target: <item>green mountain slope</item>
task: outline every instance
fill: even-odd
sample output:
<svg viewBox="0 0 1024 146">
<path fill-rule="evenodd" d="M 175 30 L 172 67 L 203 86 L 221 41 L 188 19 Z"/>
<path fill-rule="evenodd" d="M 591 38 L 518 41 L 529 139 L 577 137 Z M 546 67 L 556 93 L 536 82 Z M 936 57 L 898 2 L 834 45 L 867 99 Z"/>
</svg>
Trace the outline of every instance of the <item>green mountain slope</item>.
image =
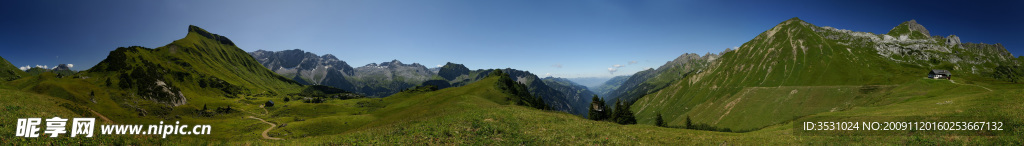
<svg viewBox="0 0 1024 146">
<path fill-rule="evenodd" d="M 943 43 L 940 38 L 908 39 L 895 39 L 891 36 L 840 30 L 828 27 L 818 27 L 793 17 L 762 33 L 736 50 L 724 54 L 700 73 L 683 78 L 662 89 L 644 96 L 634 103 L 631 110 L 636 111 L 639 123 L 652 123 L 656 114 L 662 113 L 669 125 L 683 125 L 686 118 L 691 117 L 695 123 L 703 123 L 718 127 L 739 130 L 755 129 L 816 113 L 848 109 L 853 107 L 879 104 L 875 100 L 887 96 L 879 95 L 873 92 L 887 93 L 886 91 L 922 78 L 930 69 L 936 68 L 953 70 L 954 74 L 964 77 L 979 77 L 996 64 L 1013 62 L 1002 59 L 1004 55 L 976 49 L 965 49 L 955 53 L 959 45 Z M 987 56 L 974 62 L 960 60 L 972 56 Z"/>
<path fill-rule="evenodd" d="M 391 127 L 404 124 L 415 123 L 457 113 L 474 111 L 470 106 L 495 106 L 504 107 L 509 106 L 529 108 L 546 108 L 539 98 L 532 97 L 523 85 L 511 80 L 508 75 L 498 72 L 494 72 L 481 80 L 464 86 L 448 88 L 432 91 L 428 89 L 407 90 L 385 98 L 366 98 L 346 100 L 332 100 L 318 104 L 314 104 L 298 102 L 282 102 L 280 107 L 268 108 L 270 115 L 267 120 L 290 125 L 271 132 L 275 137 L 292 138 L 300 138 L 314 136 L 342 134 L 372 128 Z M 331 126 L 336 128 L 323 129 L 324 126 Z M 327 111 L 312 113 L 318 109 Z"/>
<path fill-rule="evenodd" d="M 2 57 L 0 57 L 0 81 L 8 81 L 18 79 L 22 77 L 28 76 L 28 74 L 15 66 Z"/>
<path fill-rule="evenodd" d="M 63 78 L 59 75 L 49 72 L 43 72 L 39 75 L 12 81 L 6 84 L 21 90 L 60 98 L 104 114 L 115 120 L 140 121 L 149 121 L 161 118 L 193 115 L 195 110 L 202 109 L 207 105 L 225 107 L 235 104 L 228 100 L 241 97 L 264 96 L 281 96 L 301 93 L 304 87 L 286 78 L 281 77 L 261 66 L 249 55 L 234 45 L 225 37 L 210 33 L 196 26 L 190 26 L 186 36 L 165 46 L 153 49 L 141 47 L 122 47 L 110 52 L 106 59 L 88 70 L 77 73 L 74 78 Z M 351 96 L 338 96 L 347 98 Z"/>
<path fill-rule="evenodd" d="M 692 53 L 686 53 L 670 61 L 656 69 L 650 69 L 639 72 L 631 76 L 616 89 L 608 92 L 604 98 L 607 105 L 613 105 L 616 101 L 620 100 L 627 104 L 631 104 L 639 98 L 643 96 L 662 89 L 674 82 L 687 76 L 701 72 L 713 61 L 719 57 L 719 55 L 709 53 L 702 56 Z M 727 49 L 723 53 L 731 51 Z"/>
<path fill-rule="evenodd" d="M 910 136 L 869 136 L 863 137 L 807 136 L 795 135 L 792 123 L 769 126 L 757 131 L 742 133 L 730 133 L 656 127 L 649 125 L 620 125 L 609 122 L 593 121 L 563 113 L 547 112 L 520 106 L 508 106 L 486 98 L 494 96 L 493 89 L 482 85 L 491 84 L 493 77 L 466 86 L 450 88 L 418 95 L 401 93 L 383 100 L 403 98 L 407 100 L 395 102 L 395 110 L 381 113 L 393 113 L 394 118 L 382 118 L 377 120 L 395 120 L 405 118 L 412 122 L 389 122 L 368 128 L 339 134 L 300 138 L 286 141 L 271 141 L 276 144 L 331 144 L 338 145 L 403 144 L 525 144 L 530 145 L 559 144 L 601 144 L 624 145 L 673 144 L 686 143 L 710 145 L 730 144 L 749 145 L 786 145 L 861 142 L 883 144 L 955 144 L 959 143 L 986 144 L 1003 144 L 1021 142 L 1013 134 L 1022 130 L 1009 131 L 1000 136 L 985 136 L 974 138 L 962 138 L 921 134 L 910 131 L 896 133 Z M 857 108 L 817 114 L 821 116 L 926 116 L 1007 115 L 1018 117 L 1022 107 L 1018 104 L 1024 99 L 1014 97 L 1024 91 L 1014 90 L 1021 85 L 1004 85 L 988 86 L 994 90 L 1006 92 L 990 92 L 977 86 L 957 84 L 942 80 L 919 79 L 893 88 L 861 89 L 853 90 L 859 94 L 874 95 L 885 92 L 895 93 L 896 100 L 884 99 L 880 102 L 902 101 L 865 108 Z M 831 91 L 847 87 L 834 87 L 820 92 L 798 93 L 797 98 L 810 99 L 829 94 L 846 94 Z M 766 100 L 760 99 L 743 106 L 756 106 Z M 1019 123 L 1022 121 L 1001 119 L 1009 123 Z M 803 87 L 787 88 L 803 91 Z M 955 104 L 939 104 L 935 103 L 959 103 Z M 277 132 L 282 135 L 286 132 Z"/>
<path fill-rule="evenodd" d="M 386 98 L 364 98 L 344 100 L 330 100 L 323 103 L 281 102 L 276 106 L 266 108 L 268 114 L 249 112 L 263 109 L 247 103 L 269 99 L 263 96 L 255 100 L 242 99 L 233 102 L 238 112 L 206 118 L 182 116 L 181 123 L 196 124 L 213 124 L 214 135 L 176 135 L 166 138 L 150 135 L 101 135 L 91 138 L 38 138 L 0 137 L 0 141 L 22 144 L 76 143 L 94 145 L 137 144 L 236 145 L 252 144 L 263 145 L 326 145 L 473 144 L 499 144 L 503 145 L 526 144 L 537 145 L 566 144 L 593 145 L 670 145 L 683 143 L 707 145 L 733 144 L 742 145 L 784 145 L 846 143 L 894 144 L 911 145 L 936 144 L 948 145 L 955 144 L 990 145 L 1024 143 L 1018 136 L 1023 130 L 1011 127 L 1001 136 L 959 136 L 929 135 L 911 131 L 899 132 L 893 136 L 840 137 L 836 136 L 806 136 L 794 134 L 794 125 L 790 123 L 770 126 L 757 131 L 742 133 L 717 132 L 657 127 L 650 125 L 621 125 L 609 122 L 589 120 L 570 114 L 540 110 L 523 106 L 508 105 L 507 99 L 517 99 L 496 86 L 501 78 L 491 77 L 465 86 L 425 92 L 417 91 L 402 92 Z M 1021 84 L 982 84 L 994 92 L 972 85 L 955 84 L 944 80 L 915 80 L 894 92 L 911 99 L 899 103 L 816 114 L 822 116 L 978 116 L 989 117 L 1008 116 L 1017 118 L 1005 119 L 981 119 L 1007 122 L 1008 126 L 1020 126 L 1019 115 L 1024 115 L 1024 98 L 1019 98 Z M 61 106 L 68 102 L 58 98 L 0 88 L 0 106 L 12 114 L 0 114 L 0 121 L 15 122 L 15 118 L 60 116 L 64 117 L 95 116 L 87 114 L 77 114 L 76 108 Z M 244 118 L 248 116 L 256 116 L 281 126 L 270 130 L 269 135 L 284 140 L 264 140 L 258 135 L 269 126 L 258 120 Z M 116 120 L 115 123 L 134 124 L 138 122 Z M 13 131 L 0 131 L 0 134 L 13 135 Z M 0 127 L 11 128 L 12 124 L 5 124 Z"/>
<path fill-rule="evenodd" d="M 587 87 L 579 86 L 574 86 L 567 81 L 561 82 L 548 82 L 534 74 L 524 71 L 508 68 L 501 70 L 510 76 L 514 81 L 525 84 L 528 88 L 529 93 L 533 96 L 543 99 L 544 103 L 554 110 L 570 113 L 582 116 L 588 111 L 586 103 L 589 103 L 590 96 L 593 95 L 590 91 L 583 91 Z M 448 81 L 449 87 L 457 87 L 472 83 L 482 79 L 494 70 L 484 70 L 480 69 L 467 72 L 466 67 L 461 64 L 449 63 L 440 68 L 437 77 L 424 84 L 439 85 L 443 81 Z M 439 76 L 444 74 L 446 77 Z"/>
<path fill-rule="evenodd" d="M 300 87 L 296 82 L 273 73 L 262 66 L 248 54 L 233 44 L 230 40 L 225 37 L 210 33 L 196 26 L 189 26 L 189 30 L 186 36 L 165 46 L 153 49 L 141 47 L 123 47 L 111 52 L 109 56 L 94 67 L 88 70 L 88 74 L 98 77 L 106 77 L 121 88 L 132 88 L 142 92 L 151 88 L 159 88 L 149 86 L 161 82 L 168 84 L 168 88 L 176 88 L 192 92 L 193 96 L 216 95 L 209 92 L 219 92 L 226 96 L 233 96 L 247 94 L 277 94 Z M 185 97 L 190 93 L 183 93 Z"/>
<path fill-rule="evenodd" d="M 214 127 L 211 135 L 172 135 L 165 139 L 155 135 L 101 135 L 91 138 L 26 138 L 0 136 L 0 142 L 25 145 L 147 145 L 152 144 L 185 145 L 466 145 L 808 145 L 857 142 L 880 145 L 1016 145 L 1024 142 L 1018 135 L 1024 134 L 1021 118 L 1024 113 L 1022 84 L 1011 84 L 986 77 L 987 66 L 1008 64 L 994 57 L 954 63 L 943 63 L 960 57 L 936 58 L 940 63 L 918 60 L 914 54 L 891 54 L 902 58 L 882 57 L 873 44 L 834 50 L 825 46 L 854 44 L 837 41 L 824 41 L 817 47 L 798 47 L 799 42 L 814 41 L 815 33 L 828 38 L 836 31 L 815 27 L 795 19 L 780 24 L 777 31 L 765 33 L 736 51 L 725 53 L 705 68 L 686 69 L 685 65 L 673 74 L 658 74 L 642 82 L 668 82 L 666 86 L 636 101 L 633 107 L 641 121 L 639 125 L 621 125 L 609 122 L 588 120 L 575 115 L 540 109 L 547 107 L 528 84 L 554 87 L 561 84 L 548 84 L 526 72 L 511 70 L 478 70 L 456 76 L 458 86 L 443 89 L 419 88 L 404 91 L 385 98 L 326 98 L 309 96 L 315 94 L 344 93 L 335 89 L 310 90 L 324 86 L 302 87 L 270 72 L 250 71 L 251 59 L 240 59 L 227 39 L 210 34 L 194 39 L 194 32 L 181 41 L 197 43 L 190 49 L 187 43 L 152 49 L 134 47 L 118 49 L 99 66 L 77 74 L 80 78 L 59 78 L 51 72 L 2 83 L 0 87 L 0 123 L 14 123 L 17 118 L 36 117 L 109 117 L 116 124 L 155 124 L 161 121 L 179 121 L 183 124 L 209 124 Z M 1005 122 L 1008 130 L 997 136 L 928 135 L 918 131 L 896 131 L 893 136 L 807 136 L 794 134 L 794 119 L 805 119 L 811 116 L 978 116 L 987 118 L 975 120 Z M 680 118 L 691 117 L 698 123 L 743 131 L 754 127 L 758 130 L 742 133 L 716 132 L 649 126 L 652 110 L 663 114 L 673 127 L 683 125 Z M 923 79 L 920 70 L 948 66 L 958 75 L 952 81 Z M 174 107 L 178 101 L 156 99 L 150 95 L 154 86 L 158 92 L 179 90 L 188 102 Z M 978 56 L 995 56 L 984 52 L 1001 52 L 996 50 L 964 49 L 962 54 Z M 268 140 L 260 136 L 265 129 L 268 136 L 282 140 Z M 1 130 L 0 135 L 14 135 L 13 131 Z M 13 129 L 13 124 L 0 124 L 2 128 Z M 868 70 L 860 73 L 854 70 L 867 66 Z M 946 56 L 943 51 L 925 52 Z M 274 106 L 262 106 L 269 101 L 275 102 Z M 184 56 L 185 52 L 204 58 Z M 932 40 L 923 43 L 941 44 Z M 833 69 L 850 73 L 828 71 Z"/>
<path fill-rule="evenodd" d="M 592 96 L 597 95 L 584 86 L 576 83 L 564 78 L 558 78 L 548 77 L 542 79 L 543 83 L 556 90 L 562 93 L 565 97 L 572 108 L 573 109 L 567 112 L 577 115 L 587 115 L 588 111 L 589 111 L 588 107 Z"/>
</svg>

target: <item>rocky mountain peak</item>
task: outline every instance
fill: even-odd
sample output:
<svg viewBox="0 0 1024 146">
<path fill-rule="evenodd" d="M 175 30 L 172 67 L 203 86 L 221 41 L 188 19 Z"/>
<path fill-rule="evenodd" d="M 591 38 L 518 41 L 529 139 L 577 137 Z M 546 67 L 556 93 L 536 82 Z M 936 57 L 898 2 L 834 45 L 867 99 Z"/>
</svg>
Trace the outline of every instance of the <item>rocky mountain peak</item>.
<svg viewBox="0 0 1024 146">
<path fill-rule="evenodd" d="M 320 57 L 322 58 L 332 60 L 340 60 L 338 59 L 337 58 L 337 57 L 331 54 L 325 54 Z"/>
<path fill-rule="evenodd" d="M 905 22 L 905 24 L 909 26 L 910 30 L 917 31 L 922 33 L 926 36 L 931 36 L 928 30 L 922 25 L 917 23 L 917 21 L 912 19 L 912 20 Z"/>
<path fill-rule="evenodd" d="M 409 64 L 405 64 L 400 61 L 396 59 L 389 62 L 383 62 L 378 65 L 381 66 L 395 67 L 408 66 L 412 66 L 417 67 L 421 66 L 425 68 L 426 67 L 417 63 Z"/>
<path fill-rule="evenodd" d="M 64 70 L 70 70 L 71 66 L 72 65 L 66 64 L 60 64 L 56 67 L 52 69 L 55 71 Z"/>
<path fill-rule="evenodd" d="M 235 45 L 231 40 L 226 37 L 211 33 L 197 26 L 193 25 L 189 25 L 189 32 L 187 33 L 194 33 L 205 37 L 210 39 L 217 40 L 219 43 L 227 45 L 235 46 Z"/>
<path fill-rule="evenodd" d="M 888 34 L 894 37 L 899 37 L 903 35 L 907 35 L 911 38 L 919 39 L 928 38 L 931 36 L 929 31 L 922 25 L 920 24 L 915 20 L 911 20 L 902 23 L 899 25 L 895 27 L 886 34 Z M 914 33 L 914 32 L 918 32 L 919 33 Z"/>
<path fill-rule="evenodd" d="M 462 75 L 468 75 L 470 72 L 470 70 L 462 64 L 458 64 L 449 62 L 440 68 L 437 74 L 443 78 L 447 79 L 448 80 L 452 80 Z"/>
</svg>

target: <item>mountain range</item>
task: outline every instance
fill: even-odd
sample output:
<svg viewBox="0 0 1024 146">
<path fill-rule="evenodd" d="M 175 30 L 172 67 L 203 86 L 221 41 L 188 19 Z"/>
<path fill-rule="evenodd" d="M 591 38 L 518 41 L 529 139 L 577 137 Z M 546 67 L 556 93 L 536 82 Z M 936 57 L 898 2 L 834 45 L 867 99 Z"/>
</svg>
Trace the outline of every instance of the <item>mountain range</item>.
<svg viewBox="0 0 1024 146">
<path fill-rule="evenodd" d="M 484 78 L 492 70 L 471 70 L 463 65 L 450 62 L 436 69 L 430 69 L 418 63 L 405 64 L 397 60 L 378 64 L 373 63 L 360 67 L 352 68 L 345 62 L 330 54 L 319 56 L 315 54 L 297 49 L 292 50 L 276 51 L 259 50 L 248 53 L 267 68 L 281 75 L 306 85 L 325 85 L 373 97 L 385 97 L 415 87 L 429 84 L 442 88 L 462 86 Z M 551 82 L 547 82 L 531 72 L 512 69 L 502 69 L 505 73 L 510 75 L 514 81 L 525 84 L 532 95 L 541 98 L 554 110 L 563 111 L 579 115 L 586 115 L 586 105 L 593 94 L 587 88 L 566 80 L 559 80 L 551 79 Z"/>
<path fill-rule="evenodd" d="M 428 68 L 417 63 L 406 64 L 397 60 L 354 67 L 330 54 L 320 55 L 299 50 L 245 52 L 226 37 L 208 32 L 196 26 L 189 26 L 185 37 L 158 48 L 134 46 L 114 49 L 103 61 L 88 70 L 64 73 L 69 67 L 23 72 L 0 57 L 0 102 L 6 114 L 0 114 L 0 123 L 13 123 L 20 117 L 95 117 L 104 124 L 146 124 L 173 121 L 190 124 L 209 124 L 215 127 L 211 135 L 177 135 L 173 138 L 162 138 L 156 135 L 103 135 L 89 139 L 0 137 L 0 141 L 40 145 L 58 143 L 76 143 L 88 145 L 166 143 L 195 145 L 252 144 L 306 145 L 311 144 L 337 145 L 408 144 L 517 144 L 521 145 L 574 144 L 648 145 L 690 143 L 709 145 L 748 144 L 788 145 L 864 141 L 899 144 L 1018 144 L 1022 111 L 1021 67 L 1024 57 L 1015 57 L 999 44 L 964 43 L 956 35 L 934 36 L 922 25 L 913 20 L 901 23 L 883 35 L 815 25 L 793 17 L 758 35 L 739 47 L 702 55 L 686 53 L 659 67 L 641 71 L 632 75 L 614 77 L 593 89 L 564 78 L 540 77 L 528 71 L 513 69 L 469 69 L 465 65 L 451 62 L 437 68 Z M 858 116 L 897 121 L 923 116 L 938 117 L 978 117 L 972 120 L 1005 122 L 1009 128 L 1004 131 L 971 132 L 976 137 L 929 135 L 924 131 L 896 131 L 893 136 L 871 136 L 857 137 L 800 135 L 797 121 L 810 119 L 839 120 Z M 636 125 L 621 125 L 615 122 L 584 119 L 593 107 L 591 97 L 596 95 L 606 102 L 604 106 L 618 106 L 616 116 L 636 116 Z M 954 75 L 949 79 L 926 79 L 930 70 L 947 70 Z M 4 129 L 15 129 L 11 124 L 0 124 Z M 13 131 L 3 130 L 0 135 L 14 135 Z"/>
<path fill-rule="evenodd" d="M 405 64 L 397 60 L 393 60 L 389 62 L 373 63 L 354 68 L 343 61 L 330 54 L 319 56 L 310 52 L 294 49 L 295 50 L 273 51 L 258 50 L 248 53 L 265 67 L 281 75 L 306 85 L 326 85 L 374 97 L 385 97 L 405 89 L 417 86 L 433 77 L 437 74 L 419 63 Z"/>
</svg>

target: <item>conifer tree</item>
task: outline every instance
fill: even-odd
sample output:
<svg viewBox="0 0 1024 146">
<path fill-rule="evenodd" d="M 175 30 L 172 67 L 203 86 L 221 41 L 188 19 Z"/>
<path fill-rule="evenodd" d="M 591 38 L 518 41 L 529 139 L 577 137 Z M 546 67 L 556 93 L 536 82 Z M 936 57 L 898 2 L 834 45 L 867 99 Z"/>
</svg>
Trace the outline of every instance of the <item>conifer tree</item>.
<svg viewBox="0 0 1024 146">
<path fill-rule="evenodd" d="M 667 126 L 661 114 L 659 114 L 661 113 L 657 114 L 655 122 L 655 125 L 661 127 L 665 127 Z"/>
<path fill-rule="evenodd" d="M 608 119 L 608 116 L 610 112 L 606 106 L 604 105 L 605 101 L 597 96 L 598 95 L 594 95 L 592 99 L 591 106 L 590 104 L 589 109 L 588 118 L 592 120 L 596 120 L 598 121 Z"/>
</svg>

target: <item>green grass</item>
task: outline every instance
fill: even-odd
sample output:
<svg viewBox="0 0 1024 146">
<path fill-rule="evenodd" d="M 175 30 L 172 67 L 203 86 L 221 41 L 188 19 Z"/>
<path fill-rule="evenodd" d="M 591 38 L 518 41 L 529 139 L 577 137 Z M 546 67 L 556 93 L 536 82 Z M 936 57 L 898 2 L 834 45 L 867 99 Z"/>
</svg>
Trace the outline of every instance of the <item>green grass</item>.
<svg viewBox="0 0 1024 146">
<path fill-rule="evenodd" d="M 746 43 L 738 50 L 726 53 L 702 72 L 674 81 L 660 90 L 647 94 L 634 103 L 632 110 L 636 112 L 640 124 L 653 124 L 656 114 L 662 114 L 671 127 L 684 125 L 687 116 L 691 117 L 694 121 L 732 130 L 745 131 L 790 121 L 800 117 L 825 112 L 840 111 L 858 107 L 881 106 L 943 95 L 967 95 L 987 90 L 976 86 L 958 85 L 921 79 L 930 69 L 948 67 L 955 73 L 954 79 L 963 84 L 979 84 L 983 86 L 1006 83 L 986 77 L 984 72 L 1002 61 L 996 56 L 982 59 L 990 62 L 985 64 L 953 63 L 935 63 L 908 58 L 895 60 L 879 55 L 871 43 L 863 45 L 824 38 L 832 32 L 814 32 L 815 26 L 795 18 L 783 22 Z M 884 92 L 865 94 L 857 91 L 862 86 L 882 86 Z M 929 51 L 938 55 L 987 56 L 985 52 L 961 52 L 957 54 Z M 671 81 L 660 79 L 650 79 L 656 81 Z M 972 73 L 975 67 L 979 73 Z"/>
<path fill-rule="evenodd" d="M 510 105 L 505 101 L 511 96 L 495 88 L 496 78 L 491 77 L 462 87 L 455 87 L 429 92 L 403 92 L 384 98 L 368 98 L 336 100 L 316 104 L 297 101 L 284 102 L 273 96 L 257 96 L 228 99 L 207 106 L 229 105 L 247 111 L 211 117 L 182 116 L 181 123 L 213 125 L 215 134 L 207 136 L 175 136 L 164 139 L 152 136 L 117 136 L 103 135 L 93 138 L 24 139 L 12 138 L 7 142 L 45 144 L 53 143 L 120 144 L 167 144 L 213 145 L 227 144 L 238 145 L 249 144 L 267 145 L 343 144 L 516 144 L 537 145 L 560 144 L 603 145 L 651 145 L 693 144 L 712 145 L 717 144 L 764 145 L 826 144 L 843 143 L 881 144 L 1020 144 L 1022 140 L 1012 135 L 992 137 L 915 135 L 899 136 L 868 136 L 842 137 L 793 135 L 791 122 L 772 124 L 760 130 L 743 133 L 714 132 L 656 127 L 648 124 L 630 125 L 619 125 L 611 122 L 593 121 L 562 112 L 540 110 L 522 106 Z M 805 96 L 831 94 L 828 90 L 854 90 L 846 93 L 868 96 L 881 94 L 890 99 L 880 99 L 894 103 L 883 103 L 873 106 L 858 106 L 832 112 L 815 113 L 809 116 L 953 116 L 962 115 L 1010 117 L 1011 129 L 1019 135 L 1022 127 L 1019 118 L 1024 108 L 1020 96 L 1023 92 L 1020 84 L 1005 84 L 979 80 L 977 84 L 996 90 L 991 92 L 974 86 L 955 84 L 941 80 L 916 80 L 912 82 L 862 93 L 859 86 L 819 87 L 783 87 L 759 89 L 755 92 L 768 95 L 787 94 L 793 89 L 799 90 L 790 101 L 808 101 Z M 65 99 L 7 89 L 0 90 L 4 103 L 47 107 L 55 105 L 48 102 L 70 102 Z M 25 107 L 17 110 L 34 110 L 7 117 L 51 116 L 43 113 L 55 113 L 78 117 L 74 112 L 60 108 L 39 108 Z M 161 119 L 150 117 L 116 117 L 118 112 L 101 112 L 119 123 L 148 124 Z M 242 118 L 250 115 L 262 118 L 279 125 L 288 124 L 270 131 L 270 135 L 285 140 L 263 140 L 257 135 L 269 126 L 256 120 Z M 268 108 L 269 114 L 264 114 L 257 104 L 273 99 L 279 104 Z M 754 111 L 764 107 L 750 106 L 746 111 Z M 854 97 L 853 101 L 873 101 Z M 937 104 L 951 100 L 952 104 Z M 968 79 L 961 79 L 956 82 L 963 82 Z"/>
<path fill-rule="evenodd" d="M 322 103 L 305 103 L 298 99 L 307 97 L 291 94 L 301 92 L 304 87 L 276 80 L 277 76 L 256 64 L 236 47 L 193 33 L 165 47 L 150 49 L 135 47 L 116 50 L 125 64 L 100 64 L 98 69 L 77 74 L 90 78 L 59 78 L 52 72 L 0 83 L 1 128 L 10 129 L 16 118 L 57 116 L 78 117 L 98 116 L 87 111 L 93 110 L 120 124 L 155 124 L 161 121 L 179 121 L 186 124 L 212 124 L 214 135 L 172 136 L 165 139 L 150 135 L 136 136 L 100 135 L 94 138 L 30 138 L 0 137 L 0 143 L 35 145 L 137 145 L 160 144 L 189 145 L 363 145 L 372 144 L 395 145 L 430 144 L 465 145 L 686 145 L 817 145 L 843 143 L 875 145 L 1021 145 L 1024 141 L 1019 136 L 1024 134 L 1022 125 L 1024 85 L 1007 83 L 978 75 L 957 75 L 953 81 L 921 79 L 928 66 L 912 63 L 894 63 L 879 57 L 873 49 L 843 45 L 823 39 L 796 19 L 781 24 L 771 33 L 764 33 L 734 52 L 723 54 L 721 60 L 701 73 L 673 81 L 657 79 L 667 85 L 663 89 L 642 98 L 633 105 L 640 125 L 620 125 L 609 122 L 588 120 L 576 115 L 515 105 L 518 97 L 497 86 L 501 79 L 494 77 L 483 78 L 480 70 L 455 78 L 463 86 L 431 91 L 408 91 L 381 98 L 329 99 Z M 958 136 L 899 133 L 895 136 L 802 136 L 793 134 L 793 121 L 818 116 L 980 116 L 982 120 L 1006 122 L 1008 131 L 1002 136 Z M 104 70 L 111 67 L 145 67 L 166 73 L 156 78 L 171 81 L 188 97 L 188 104 L 174 107 L 139 97 L 134 90 L 117 88 L 118 76 L 137 70 Z M 739 130 L 754 129 L 743 133 L 718 132 L 656 127 L 651 125 L 655 113 L 663 113 L 671 126 L 680 126 L 687 115 L 699 123 L 712 123 L 716 126 Z M 245 90 L 229 96 L 223 90 L 198 87 L 198 80 L 216 78 Z M 264 140 L 258 135 L 270 126 L 248 116 L 257 117 L 279 125 L 268 134 L 285 140 Z M 231 106 L 235 112 L 202 116 L 195 113 L 205 105 L 210 109 Z M 276 106 L 263 108 L 258 106 L 270 99 L 276 102 Z M 13 131 L 2 130 L 0 135 L 13 135 Z M 175 73 L 186 73 L 187 77 L 179 79 Z M 106 85 L 105 79 L 112 79 L 113 85 Z"/>
<path fill-rule="evenodd" d="M 28 76 L 28 74 L 12 64 L 5 59 L 1 57 L 0 58 L 0 82 L 12 80 Z"/>
</svg>

